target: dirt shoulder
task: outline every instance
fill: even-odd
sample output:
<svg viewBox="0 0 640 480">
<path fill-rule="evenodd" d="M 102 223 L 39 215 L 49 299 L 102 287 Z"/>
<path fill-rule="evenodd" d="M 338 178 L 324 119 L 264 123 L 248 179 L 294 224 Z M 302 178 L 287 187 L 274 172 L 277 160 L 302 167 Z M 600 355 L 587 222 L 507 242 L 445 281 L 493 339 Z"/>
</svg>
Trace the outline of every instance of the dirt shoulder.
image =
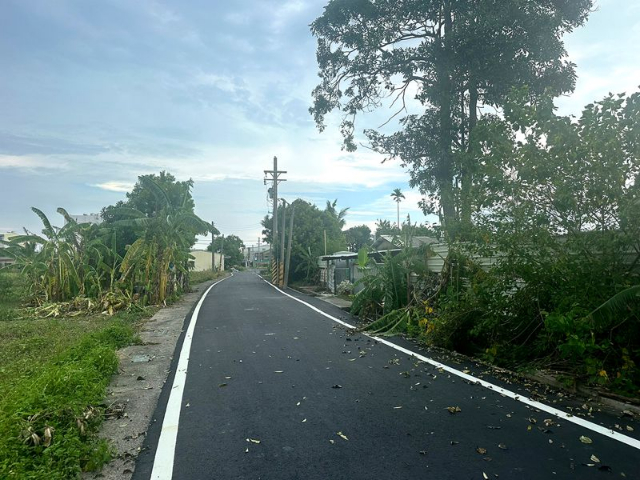
<svg viewBox="0 0 640 480">
<path fill-rule="evenodd" d="M 208 281 L 194 287 L 194 292 L 185 295 L 175 304 L 161 310 L 145 322 L 140 331 L 142 344 L 124 348 L 118 352 L 120 360 L 119 374 L 114 376 L 109 387 L 105 401 L 108 407 L 107 416 L 100 430 L 100 437 L 108 439 L 117 451 L 117 456 L 99 472 L 88 472 L 83 474 L 83 479 L 129 480 L 132 476 L 137 458 L 157 404 L 162 388 L 168 376 L 172 358 L 186 318 L 202 294 L 215 281 Z"/>
</svg>

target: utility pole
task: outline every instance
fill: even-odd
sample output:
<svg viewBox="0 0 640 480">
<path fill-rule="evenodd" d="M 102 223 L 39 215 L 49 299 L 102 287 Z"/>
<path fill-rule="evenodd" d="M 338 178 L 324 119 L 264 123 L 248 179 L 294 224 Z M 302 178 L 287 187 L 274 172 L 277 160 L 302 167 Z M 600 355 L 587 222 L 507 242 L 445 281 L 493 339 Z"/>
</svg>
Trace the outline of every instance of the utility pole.
<svg viewBox="0 0 640 480">
<path fill-rule="evenodd" d="M 214 242 L 214 232 L 213 234 L 215 228 L 213 220 L 211 223 L 211 233 L 212 237 L 211 244 L 211 269 L 213 273 L 215 270 L 215 263 Z"/>
<path fill-rule="evenodd" d="M 256 262 L 261 263 L 263 259 L 263 257 L 261 249 L 261 237 L 258 237 L 258 248 L 256 258 Z"/>
<path fill-rule="evenodd" d="M 222 271 L 222 265 L 224 257 L 224 233 L 221 238 L 221 249 L 220 254 L 219 271 Z"/>
<path fill-rule="evenodd" d="M 271 248 L 272 252 L 273 266 L 276 272 L 278 271 L 277 256 L 278 226 L 278 183 L 287 180 L 279 177 L 287 171 L 278 171 L 277 164 L 277 157 L 274 156 L 273 162 L 274 162 L 273 170 L 264 170 L 265 175 L 264 184 L 266 185 L 268 180 L 272 182 L 272 186 L 269 190 L 270 195 L 273 200 L 273 217 L 272 240 Z M 271 279 L 276 283 L 274 278 Z"/>
<path fill-rule="evenodd" d="M 292 246 L 292 235 L 294 222 L 295 208 L 295 204 L 293 204 L 292 207 L 289 230 L 288 239 L 287 257 L 285 265 L 284 288 L 287 288 L 289 275 L 291 254 Z"/>
<path fill-rule="evenodd" d="M 283 288 L 284 284 L 284 270 L 285 264 L 284 260 L 285 244 L 285 236 L 286 212 L 286 202 L 283 198 L 282 201 L 282 206 L 283 210 L 282 215 L 282 229 L 280 243 L 280 253 L 279 255 L 280 261 L 278 273 L 278 285 Z"/>
</svg>

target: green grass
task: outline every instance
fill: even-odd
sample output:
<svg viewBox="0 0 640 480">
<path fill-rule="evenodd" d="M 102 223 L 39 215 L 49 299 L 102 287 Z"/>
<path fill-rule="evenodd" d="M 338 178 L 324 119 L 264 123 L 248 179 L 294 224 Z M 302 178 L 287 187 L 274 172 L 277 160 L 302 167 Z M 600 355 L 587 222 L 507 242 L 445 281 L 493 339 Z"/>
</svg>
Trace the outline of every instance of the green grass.
<svg viewBox="0 0 640 480">
<path fill-rule="evenodd" d="M 79 477 L 81 471 L 97 469 L 111 458 L 111 448 L 103 441 L 99 441 L 95 435 L 102 419 L 102 404 L 112 375 L 117 372 L 118 364 L 116 350 L 137 341 L 137 326 L 140 319 L 149 315 L 150 310 L 134 314 L 120 313 L 112 317 L 100 315 L 50 319 L 21 318 L 18 276 L 3 284 L 5 295 L 0 295 L 0 306 L 11 313 L 0 322 L 0 479 L 71 479 Z M 48 446 L 48 434 L 53 434 Z"/>
<path fill-rule="evenodd" d="M 193 286 L 207 281 L 214 280 L 221 278 L 225 276 L 224 272 L 214 272 L 210 271 L 193 271 L 189 272 L 189 276 L 190 285 Z"/>
<path fill-rule="evenodd" d="M 0 269 L 0 322 L 13 319 L 18 315 L 18 311 L 21 305 L 26 286 L 23 277 L 19 272 L 5 268 Z"/>
</svg>

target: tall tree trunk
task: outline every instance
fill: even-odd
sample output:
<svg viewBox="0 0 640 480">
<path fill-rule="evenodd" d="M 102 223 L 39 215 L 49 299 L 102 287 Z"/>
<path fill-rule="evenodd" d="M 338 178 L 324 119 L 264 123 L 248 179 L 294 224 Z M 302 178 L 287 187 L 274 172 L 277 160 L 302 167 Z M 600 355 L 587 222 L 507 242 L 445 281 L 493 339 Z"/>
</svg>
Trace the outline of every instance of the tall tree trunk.
<svg viewBox="0 0 640 480">
<path fill-rule="evenodd" d="M 460 194 L 461 198 L 460 223 L 462 235 L 466 235 L 471 230 L 472 224 L 471 216 L 472 214 L 471 193 L 473 182 L 472 165 L 475 160 L 474 156 L 475 146 L 472 142 L 473 135 L 472 132 L 477 123 L 478 89 L 472 74 L 470 74 L 469 83 L 469 108 L 468 139 L 466 153 L 463 157 L 463 163 L 461 166 L 461 190 Z"/>
<path fill-rule="evenodd" d="M 457 237 L 458 225 L 453 187 L 452 126 L 452 96 L 453 92 L 452 71 L 451 65 L 452 61 L 451 36 L 453 24 L 450 2 L 444 2 L 444 31 L 441 37 L 441 46 L 439 54 L 438 82 L 439 86 L 439 106 L 440 136 L 439 140 L 441 157 L 435 174 L 440 196 L 443 226 L 449 238 L 453 240 Z"/>
</svg>

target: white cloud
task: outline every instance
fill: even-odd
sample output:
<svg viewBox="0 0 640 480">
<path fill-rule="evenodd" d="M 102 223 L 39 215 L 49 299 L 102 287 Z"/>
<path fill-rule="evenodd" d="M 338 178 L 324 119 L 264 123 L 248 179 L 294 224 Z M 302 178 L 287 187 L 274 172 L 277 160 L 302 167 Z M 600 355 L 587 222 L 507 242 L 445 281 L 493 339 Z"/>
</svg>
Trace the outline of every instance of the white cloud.
<svg viewBox="0 0 640 480">
<path fill-rule="evenodd" d="M 112 181 L 102 183 L 98 184 L 92 184 L 91 186 L 99 188 L 103 190 L 111 191 L 116 192 L 128 192 L 132 190 L 135 184 L 131 183 Z"/>
<path fill-rule="evenodd" d="M 8 155 L 0 155 L 0 168 L 11 168 L 36 172 L 39 170 L 64 170 L 68 168 L 68 163 L 65 161 L 46 156 L 30 156 Z"/>
</svg>

